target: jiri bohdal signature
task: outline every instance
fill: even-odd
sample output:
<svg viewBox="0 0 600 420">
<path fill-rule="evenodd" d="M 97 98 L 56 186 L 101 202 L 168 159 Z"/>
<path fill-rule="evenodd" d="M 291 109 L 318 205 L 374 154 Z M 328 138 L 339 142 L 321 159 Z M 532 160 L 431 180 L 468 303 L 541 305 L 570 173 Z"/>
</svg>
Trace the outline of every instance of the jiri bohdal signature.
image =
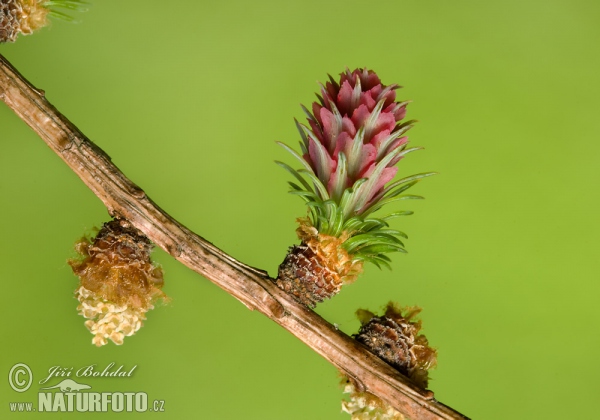
<svg viewBox="0 0 600 420">
<path fill-rule="evenodd" d="M 136 364 L 128 370 L 123 365 L 119 365 L 115 370 L 115 363 L 111 361 L 104 369 L 98 368 L 96 364 L 87 365 L 75 370 L 75 367 L 68 367 L 54 366 L 49 369 L 49 375 L 45 378 L 39 381 L 39 384 L 45 384 L 51 379 L 56 377 L 60 378 L 71 377 L 131 377 L 137 366 Z"/>
</svg>

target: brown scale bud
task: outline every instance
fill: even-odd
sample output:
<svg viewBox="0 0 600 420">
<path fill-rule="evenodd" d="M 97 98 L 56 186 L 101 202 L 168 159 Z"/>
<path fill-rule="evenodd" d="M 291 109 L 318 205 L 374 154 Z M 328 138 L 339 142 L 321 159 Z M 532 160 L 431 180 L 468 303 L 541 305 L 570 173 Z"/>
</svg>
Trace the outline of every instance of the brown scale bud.
<svg viewBox="0 0 600 420">
<path fill-rule="evenodd" d="M 316 253 L 305 243 L 301 243 L 300 245 L 291 247 L 283 262 L 280 266 L 276 282 L 278 286 L 293 296 L 300 302 L 309 307 L 314 308 L 316 304 L 325 300 L 338 293 L 342 285 L 339 275 L 331 268 L 320 254 Z"/>
<path fill-rule="evenodd" d="M 93 343 L 99 346 L 106 344 L 108 338 L 117 344 L 122 344 L 124 336 L 133 335 L 141 326 L 147 311 L 153 308 L 154 302 L 159 298 L 166 298 L 161 289 L 164 283 L 162 269 L 153 264 L 150 258 L 152 244 L 144 235 L 124 220 L 114 220 L 104 224 L 93 241 L 85 238 L 76 243 L 76 249 L 81 255 L 81 259 L 68 261 L 74 272 L 80 279 L 80 286 L 76 292 L 76 297 L 80 302 L 78 309 L 79 313 L 89 320 L 85 324 L 94 335 Z"/>
<path fill-rule="evenodd" d="M 366 345 L 369 349 L 410 379 L 413 383 L 424 389 L 428 386 L 428 370 L 436 365 L 437 351 L 429 346 L 427 338 L 419 333 L 421 329 L 421 321 L 413 321 L 414 317 L 420 312 L 420 308 L 414 307 L 403 310 L 390 302 L 387 306 L 383 316 L 377 316 L 368 310 L 358 310 L 357 313 L 362 325 L 358 333 L 354 336 L 356 340 Z M 404 420 L 406 417 L 369 392 L 359 392 L 352 381 L 344 376 L 344 392 L 349 394 L 349 400 L 342 402 L 342 409 L 351 415 L 353 420 Z"/>
<path fill-rule="evenodd" d="M 417 385 L 422 388 L 426 388 L 428 381 L 428 370 L 436 365 L 437 351 L 429 346 L 427 338 L 419 333 L 422 327 L 420 321 L 413 321 L 414 317 L 422 310 L 416 307 L 406 309 L 404 316 L 402 310 L 390 302 L 387 306 L 384 316 L 378 317 L 368 311 L 362 310 L 356 311 L 363 325 L 355 336 L 356 340 L 366 345 L 374 353 L 408 377 Z"/>
<path fill-rule="evenodd" d="M 302 240 L 301 244 L 290 248 L 283 262 L 279 267 L 276 284 L 300 302 L 313 309 L 316 304 L 330 298 L 338 293 L 343 285 L 353 282 L 362 270 L 362 262 L 353 261 L 351 257 L 341 246 L 346 237 L 337 237 L 319 234 L 315 228 L 309 225 L 307 219 L 299 219 L 300 226 L 297 230 L 298 237 Z"/>
<path fill-rule="evenodd" d="M 46 0 L 0 0 L 0 43 L 7 42 L 14 42 L 19 34 L 29 35 L 39 28 L 46 26 L 48 22 L 47 17 L 49 9 L 45 7 Z"/>
</svg>

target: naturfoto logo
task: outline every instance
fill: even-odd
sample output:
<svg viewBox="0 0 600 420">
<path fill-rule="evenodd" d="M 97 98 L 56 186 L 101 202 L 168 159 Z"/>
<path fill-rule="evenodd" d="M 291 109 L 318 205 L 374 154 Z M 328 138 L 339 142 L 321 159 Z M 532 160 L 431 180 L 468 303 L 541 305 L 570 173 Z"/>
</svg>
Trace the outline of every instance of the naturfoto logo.
<svg viewBox="0 0 600 420">
<path fill-rule="evenodd" d="M 54 386 L 43 388 L 40 390 L 45 390 L 50 389 L 59 388 L 61 392 L 74 392 L 79 391 L 85 389 L 91 389 L 91 386 L 83 384 L 80 384 L 70 379 L 65 379 L 58 384 Z"/>
<path fill-rule="evenodd" d="M 92 386 L 71 378 L 118 377 L 131 377 L 138 365 L 129 368 L 111 363 L 102 368 L 94 364 L 78 368 L 70 367 L 54 366 L 49 369 L 47 376 L 37 382 L 41 385 L 48 385 L 39 388 L 37 405 L 34 401 L 26 402 L 10 402 L 9 407 L 11 412 L 129 412 L 164 411 L 164 400 L 149 400 L 147 393 L 143 392 L 88 392 Z M 33 381 L 33 372 L 26 364 L 18 363 L 12 367 L 9 373 L 9 383 L 13 390 L 20 393 L 29 389 Z M 54 384 L 48 383 L 52 378 L 58 378 L 59 382 L 53 379 Z"/>
</svg>

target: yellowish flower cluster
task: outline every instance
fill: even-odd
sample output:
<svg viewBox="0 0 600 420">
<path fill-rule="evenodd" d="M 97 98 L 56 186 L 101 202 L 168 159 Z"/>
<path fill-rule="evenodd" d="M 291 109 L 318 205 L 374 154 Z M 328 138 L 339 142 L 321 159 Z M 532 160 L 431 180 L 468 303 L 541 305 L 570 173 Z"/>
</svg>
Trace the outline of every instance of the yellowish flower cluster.
<svg viewBox="0 0 600 420">
<path fill-rule="evenodd" d="M 364 392 L 357 392 L 353 384 L 349 381 L 344 388 L 344 393 L 350 394 L 350 399 L 342 402 L 342 410 L 351 415 L 352 420 L 406 420 L 407 418 L 372 394 Z"/>
<path fill-rule="evenodd" d="M 106 300 L 87 289 L 82 286 L 76 292 L 76 297 L 80 303 L 77 308 L 80 315 L 87 319 L 85 325 L 94 336 L 92 343 L 99 347 L 107 344 L 109 339 L 118 345 L 123 344 L 124 336 L 131 336 L 141 328 L 143 322 L 146 318 L 145 313 L 154 306 L 147 308 L 139 308 L 123 305 L 118 305 Z"/>
</svg>

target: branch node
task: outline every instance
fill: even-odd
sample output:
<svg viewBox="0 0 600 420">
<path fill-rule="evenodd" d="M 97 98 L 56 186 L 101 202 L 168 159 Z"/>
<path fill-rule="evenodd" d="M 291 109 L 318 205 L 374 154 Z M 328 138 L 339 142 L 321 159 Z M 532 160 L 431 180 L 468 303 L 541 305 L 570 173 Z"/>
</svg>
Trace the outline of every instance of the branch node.
<svg viewBox="0 0 600 420">
<path fill-rule="evenodd" d="M 276 319 L 279 319 L 285 316 L 287 313 L 284 306 L 272 296 L 273 295 L 268 294 L 269 297 L 265 303 L 272 317 Z"/>
<path fill-rule="evenodd" d="M 434 400 L 434 392 L 431 390 L 427 389 L 422 391 L 424 392 L 422 393 L 423 397 L 427 400 Z"/>
<path fill-rule="evenodd" d="M 62 136 L 57 136 L 57 141 L 58 145 L 60 148 L 60 152 L 63 153 L 68 152 L 72 147 L 74 143 L 75 139 L 73 136 L 69 135 L 60 135 Z"/>
<path fill-rule="evenodd" d="M 139 200 L 146 198 L 146 194 L 145 191 L 138 186 L 134 184 L 129 187 L 129 191 L 128 192 L 134 197 Z"/>
<path fill-rule="evenodd" d="M 168 253 L 175 258 L 179 258 L 182 253 L 182 248 L 178 244 L 169 242 L 164 244 L 166 252 Z"/>
<path fill-rule="evenodd" d="M 347 372 L 345 372 L 346 378 L 347 376 L 348 381 L 350 381 L 354 387 L 354 389 L 358 392 L 362 393 L 367 391 L 367 387 L 365 386 L 363 382 L 353 375 Z"/>
</svg>

